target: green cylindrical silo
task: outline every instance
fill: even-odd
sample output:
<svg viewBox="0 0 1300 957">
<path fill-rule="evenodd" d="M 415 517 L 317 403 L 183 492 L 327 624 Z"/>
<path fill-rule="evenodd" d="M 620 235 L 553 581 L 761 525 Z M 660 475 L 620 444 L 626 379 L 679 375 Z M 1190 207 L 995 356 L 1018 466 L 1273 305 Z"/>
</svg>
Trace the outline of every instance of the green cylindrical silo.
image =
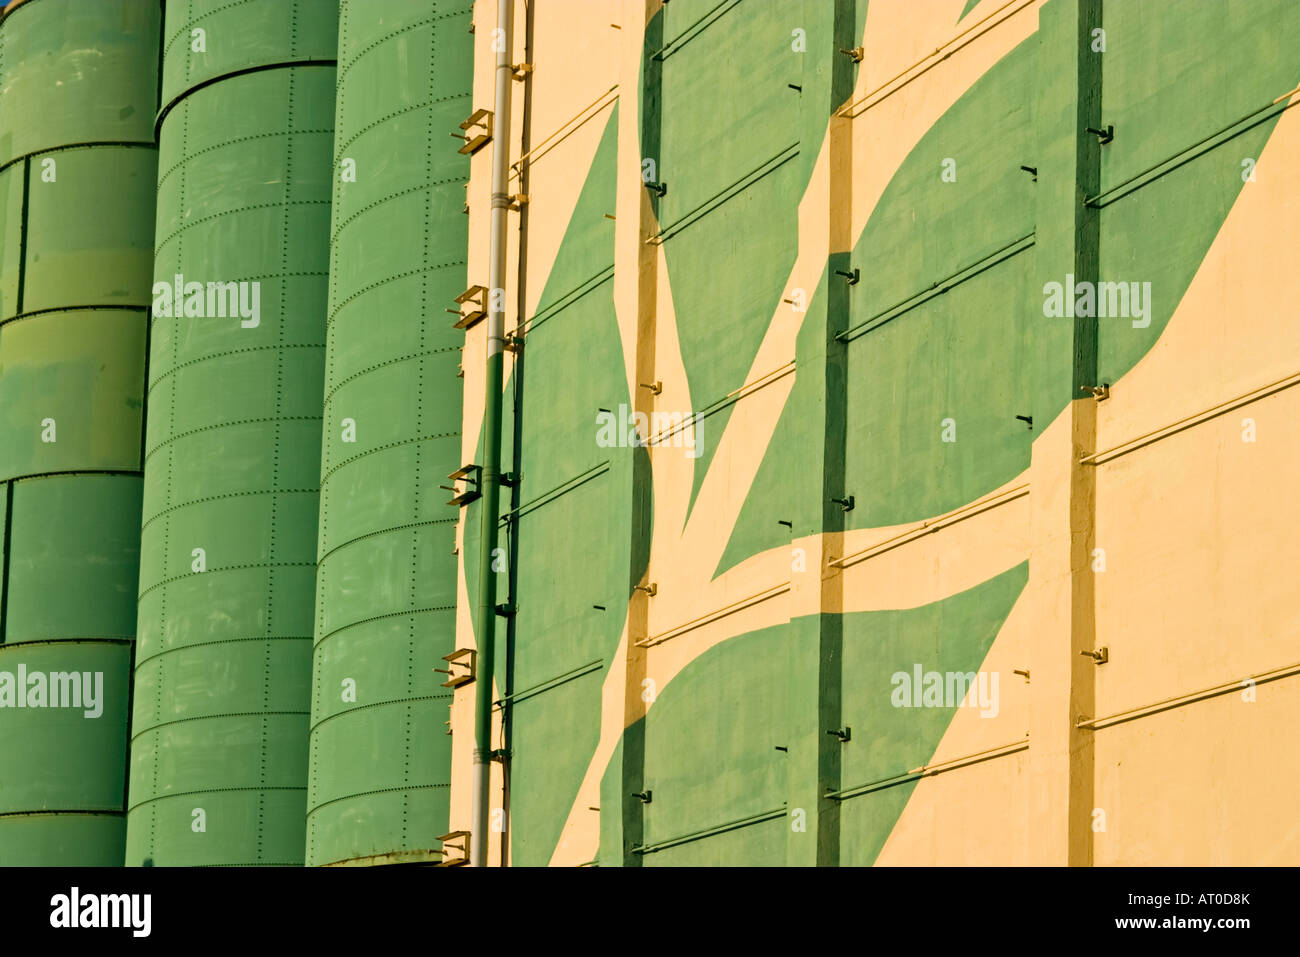
<svg viewBox="0 0 1300 957">
<path fill-rule="evenodd" d="M 160 14 L 156 0 L 23 0 L 3 11 L 0 28 L 0 541 L 0 865 L 121 865 L 123 852 L 127 742 L 141 499 L 141 439 L 157 158 L 154 141 Z"/>
<path fill-rule="evenodd" d="M 342 4 L 321 490 L 317 611 L 314 655 L 307 862 L 438 860 L 438 837 L 447 831 L 450 741 L 445 728 L 451 696 L 434 669 L 454 647 L 456 587 L 455 541 L 456 507 L 447 505 L 446 476 L 460 465 L 459 347 L 464 339 L 446 310 L 466 287 L 464 191 L 469 161 L 449 136 L 471 112 L 473 42 L 469 0 L 410 3 L 405 0 L 344 0 Z"/>
<path fill-rule="evenodd" d="M 168 0 L 164 14 L 153 307 L 139 590 L 139 644 L 136 660 L 126 864 L 294 864 L 303 861 L 310 667 L 317 516 L 338 4 L 328 0 Z"/>
</svg>

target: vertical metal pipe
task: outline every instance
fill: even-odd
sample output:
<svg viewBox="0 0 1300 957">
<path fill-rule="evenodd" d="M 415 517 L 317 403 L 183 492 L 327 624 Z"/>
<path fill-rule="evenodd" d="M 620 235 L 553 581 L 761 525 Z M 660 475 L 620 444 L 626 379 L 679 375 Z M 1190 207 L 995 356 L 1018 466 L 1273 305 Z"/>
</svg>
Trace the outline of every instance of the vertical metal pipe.
<svg viewBox="0 0 1300 957">
<path fill-rule="evenodd" d="M 488 310 L 482 486 L 478 610 L 479 625 L 475 713 L 475 738 L 470 849 L 470 866 L 485 866 L 487 862 L 491 749 L 491 716 L 495 653 L 496 575 L 492 565 L 498 541 L 503 368 L 506 247 L 509 205 L 508 190 L 512 61 L 513 0 L 498 0 L 498 26 L 492 37 L 496 55 Z"/>
</svg>

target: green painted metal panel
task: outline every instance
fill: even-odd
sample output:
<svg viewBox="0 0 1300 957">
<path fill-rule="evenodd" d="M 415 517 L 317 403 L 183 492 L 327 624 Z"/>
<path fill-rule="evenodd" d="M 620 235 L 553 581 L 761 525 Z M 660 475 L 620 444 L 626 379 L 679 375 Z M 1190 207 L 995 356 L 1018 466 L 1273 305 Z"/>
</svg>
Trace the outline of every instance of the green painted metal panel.
<svg viewBox="0 0 1300 957">
<path fill-rule="evenodd" d="M 125 778 L 126 717 L 130 671 L 130 642 L 63 641 L 5 644 L 0 647 L 0 701 L 6 701 L 4 726 L 0 743 L 0 815 L 25 811 L 52 810 L 121 812 Z M 25 708 L 8 701 L 8 690 L 16 694 L 20 667 L 27 677 Z M 59 752 L 50 751 L 54 740 L 61 744 Z M 43 705 L 32 706 L 43 698 Z"/>
<path fill-rule="evenodd" d="M 147 0 L 29 0 L 6 14 L 0 36 L 0 72 L 4 77 L 5 114 L 0 135 L 0 166 L 22 156 L 73 144 L 119 142 L 151 144 L 157 87 L 156 64 L 160 14 L 158 3 Z"/>
<path fill-rule="evenodd" d="M 3 544 L 7 539 L 12 501 L 11 483 L 0 483 L 0 623 L 4 623 L 7 606 L 7 596 L 8 554 Z M 3 639 L 3 627 L 0 627 L 0 639 Z"/>
<path fill-rule="evenodd" d="M 122 861 L 129 686 L 138 566 L 145 330 L 151 269 L 156 152 L 151 144 L 157 85 L 158 4 L 147 0 L 109 0 L 91 5 L 68 0 L 28 0 L 0 21 L 0 344 L 0 477 L 9 480 L 7 516 L 9 552 L 0 571 L 5 606 L 0 616 L 0 702 L 14 700 L 0 710 L 0 864 L 120 865 Z M 64 704 L 98 688 L 93 714 Z M 16 707 L 20 690 L 32 696 L 39 707 Z M 20 671 L 34 684 L 18 688 Z"/>
<path fill-rule="evenodd" d="M 139 469 L 146 313 L 142 311 L 78 309 L 39 314 L 0 325 L 0 477 L 9 478 L 35 474 L 93 469 L 110 470 L 135 470 Z"/>
<path fill-rule="evenodd" d="M 152 271 L 153 207 L 158 155 L 153 148 L 94 147 L 38 155 L 30 157 L 23 312 L 29 312 L 69 305 L 119 305 L 140 303 L 140 290 L 149 288 Z M 114 183 L 113 190 L 105 189 L 105 182 Z"/>
<path fill-rule="evenodd" d="M 0 644 L 0 701 L 6 701 L 0 726 L 0 863 L 18 863 L 78 865 L 103 863 L 121 850 L 131 650 L 129 642 L 69 641 Z M 13 828 L 32 812 L 57 812 L 39 828 Z M 18 694 L 20 678 L 26 681 L 27 706 L 20 708 L 7 695 Z"/>
<path fill-rule="evenodd" d="M 314 61 L 334 61 L 337 50 L 337 0 L 164 0 L 162 100 L 163 107 L 203 84 L 240 71 L 263 68 L 268 65 Z M 282 108 L 265 102 L 258 109 Z"/>
<path fill-rule="evenodd" d="M 125 831 L 123 818 L 117 813 L 80 814 L 30 813 L 0 816 L 0 866 L 37 866 L 120 867 L 123 859 Z"/>
<path fill-rule="evenodd" d="M 23 194 L 26 177 L 25 166 L 20 162 L 0 170 L 0 316 L 11 316 L 18 311 L 17 301 L 22 250 Z"/>
<path fill-rule="evenodd" d="M 141 480 L 135 475 L 73 475 L 15 482 L 13 487 L 5 642 L 95 637 L 130 640 L 135 634 Z"/>
<path fill-rule="evenodd" d="M 470 164 L 447 136 L 472 110 L 471 2 L 450 0 L 414 5 L 398 0 L 345 0 L 340 9 L 337 129 L 321 487 L 306 863 L 315 865 L 404 852 L 436 852 L 448 825 L 451 738 L 446 734 L 451 694 L 435 671 L 455 646 L 456 567 L 454 553 L 457 512 L 440 486 L 460 463 L 461 380 L 457 376 L 463 335 L 445 312 L 466 287 L 467 218 L 462 211 Z"/>
<path fill-rule="evenodd" d="M 241 5 L 172 1 L 165 5 L 164 115 L 160 126 L 152 324 L 133 727 L 126 864 L 299 864 L 303 859 L 311 637 L 314 585 L 335 71 L 336 4 L 256 0 Z M 188 309 L 172 309 L 177 275 Z M 198 295 L 185 296 L 186 283 L 198 283 Z"/>
</svg>

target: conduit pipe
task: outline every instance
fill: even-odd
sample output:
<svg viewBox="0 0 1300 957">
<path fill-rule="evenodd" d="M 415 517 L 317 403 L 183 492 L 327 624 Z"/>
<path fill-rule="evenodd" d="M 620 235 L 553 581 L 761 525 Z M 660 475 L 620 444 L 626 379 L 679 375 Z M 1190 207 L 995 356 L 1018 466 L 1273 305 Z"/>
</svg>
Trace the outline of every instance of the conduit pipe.
<svg viewBox="0 0 1300 957">
<path fill-rule="evenodd" d="M 510 201 L 508 196 L 511 90 L 513 79 L 512 50 L 513 0 L 498 0 L 498 26 L 491 41 L 496 54 L 487 331 L 483 460 L 481 478 L 482 497 L 480 509 L 481 525 L 477 606 L 479 627 L 477 646 L 474 761 L 472 791 L 473 809 L 470 839 L 470 866 L 482 867 L 487 865 L 493 685 L 495 655 L 496 575 L 492 562 L 498 541 L 503 372 L 506 241 Z"/>
</svg>

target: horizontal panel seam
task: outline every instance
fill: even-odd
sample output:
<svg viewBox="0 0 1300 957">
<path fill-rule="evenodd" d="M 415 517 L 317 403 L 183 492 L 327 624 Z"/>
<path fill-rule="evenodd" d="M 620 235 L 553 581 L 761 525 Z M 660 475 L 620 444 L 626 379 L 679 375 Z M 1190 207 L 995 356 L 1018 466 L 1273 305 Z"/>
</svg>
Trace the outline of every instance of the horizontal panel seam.
<svg viewBox="0 0 1300 957">
<path fill-rule="evenodd" d="M 196 499 L 172 505 L 160 511 L 154 513 L 146 520 L 142 522 L 141 531 L 142 533 L 157 520 L 167 516 L 174 512 L 197 505 L 230 499 L 271 495 L 299 495 L 303 494 L 316 495 L 320 491 L 316 488 L 274 488 L 228 493 L 206 496 Z"/>
<path fill-rule="evenodd" d="M 144 460 L 146 465 L 155 453 L 182 439 L 206 432 L 229 428 L 234 428 L 246 425 L 264 423 L 272 423 L 296 421 L 317 422 L 321 421 L 321 416 L 313 415 L 277 415 L 279 416 L 258 417 L 236 420 L 230 420 L 199 427 L 172 435 L 147 451 Z"/>
<path fill-rule="evenodd" d="M 193 152 L 186 152 L 181 159 L 158 177 L 157 186 L 159 190 L 172 174 L 181 169 L 191 160 L 210 152 L 261 139 L 283 137 L 287 135 L 310 134 L 333 134 L 333 128 L 308 128 L 289 131 L 278 130 L 246 135 L 229 139 L 200 149 Z"/>
<path fill-rule="evenodd" d="M 139 593 L 137 601 L 141 600 L 151 592 L 176 582 L 201 575 L 214 575 L 226 572 L 254 569 L 264 569 L 302 567 L 315 568 L 316 562 L 268 562 L 245 563 L 221 567 L 209 568 L 202 572 L 192 572 L 164 579 L 153 584 Z"/>
<path fill-rule="evenodd" d="M 373 447 L 339 462 L 323 473 L 321 479 L 321 487 L 323 488 L 328 479 L 336 472 L 348 465 L 374 454 L 403 446 L 415 444 L 435 439 L 460 437 L 462 433 L 458 431 L 453 432 L 435 433 L 396 441 Z"/>
<path fill-rule="evenodd" d="M 178 645 L 166 648 L 142 658 L 137 656 L 135 670 L 138 673 L 144 664 L 155 659 L 174 653 L 219 645 L 249 642 L 300 641 L 310 641 L 312 636 L 308 635 L 260 635 L 235 638 L 222 639 Z M 137 640 L 137 652 L 143 643 Z"/>
<path fill-rule="evenodd" d="M 335 553 L 352 545 L 374 538 L 418 528 L 432 527 L 441 525 L 455 527 L 458 523 L 458 517 L 451 517 L 442 519 L 435 519 L 419 522 L 407 523 L 374 530 L 357 536 L 332 546 L 326 551 L 318 556 L 317 564 L 319 569 Z"/>
<path fill-rule="evenodd" d="M 264 209 L 280 210 L 292 206 L 323 206 L 328 207 L 332 204 L 330 199 L 318 200 L 283 200 L 279 202 L 254 204 L 250 204 L 201 217 L 178 228 L 155 246 L 155 258 L 163 250 L 166 245 L 186 231 L 197 226 L 226 217 L 236 215 L 253 210 Z"/>
<path fill-rule="evenodd" d="M 155 387 L 165 379 L 179 371 L 194 365 L 230 356 L 253 352 L 274 351 L 284 349 L 314 349 L 324 352 L 327 347 L 322 343 L 272 343 L 265 345 L 251 346 L 208 353 L 166 368 L 148 386 L 147 395 L 152 393 Z M 154 317 L 155 324 L 159 317 Z"/>
<path fill-rule="evenodd" d="M 338 391 L 348 384 L 357 379 L 387 367 L 422 358 L 428 358 L 462 351 L 460 346 L 447 346 L 389 358 L 356 371 L 328 387 L 324 400 L 326 407 Z"/>
<path fill-rule="evenodd" d="M 413 615 L 427 614 L 433 612 L 455 611 L 457 606 L 453 604 L 446 605 L 421 607 L 381 614 L 350 622 L 340 626 L 319 637 L 313 644 L 313 651 L 341 632 L 370 623 Z"/>
<path fill-rule="evenodd" d="M 313 733 L 323 725 L 338 718 L 349 716 L 366 710 L 384 707 L 401 706 L 418 702 L 452 701 L 454 695 L 446 694 L 412 695 L 408 697 L 360 704 L 352 708 L 326 715 L 310 726 L 309 733 Z"/>
</svg>

